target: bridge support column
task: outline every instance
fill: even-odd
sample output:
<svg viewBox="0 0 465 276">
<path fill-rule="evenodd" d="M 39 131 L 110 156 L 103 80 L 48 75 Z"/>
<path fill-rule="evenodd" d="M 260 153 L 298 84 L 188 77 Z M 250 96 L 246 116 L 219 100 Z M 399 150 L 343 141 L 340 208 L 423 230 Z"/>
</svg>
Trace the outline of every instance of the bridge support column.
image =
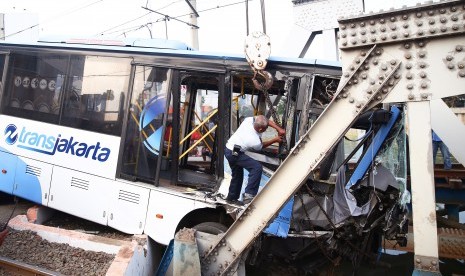
<svg viewBox="0 0 465 276">
<path fill-rule="evenodd" d="M 430 108 L 429 101 L 407 102 L 408 137 L 409 143 L 410 168 L 413 217 L 413 226 L 415 242 L 414 245 L 414 271 L 413 275 L 440 275 L 439 268 L 437 231 L 435 203 L 434 172 L 432 153 L 431 125 Z"/>
</svg>

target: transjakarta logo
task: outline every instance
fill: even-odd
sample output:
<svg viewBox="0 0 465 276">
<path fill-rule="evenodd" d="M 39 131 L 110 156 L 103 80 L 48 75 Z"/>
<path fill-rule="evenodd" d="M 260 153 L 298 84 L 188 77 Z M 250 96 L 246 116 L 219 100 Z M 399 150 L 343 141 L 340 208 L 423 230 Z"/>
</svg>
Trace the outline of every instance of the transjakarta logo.
<svg viewBox="0 0 465 276">
<path fill-rule="evenodd" d="M 11 124 L 6 127 L 4 132 L 6 143 L 10 145 L 17 143 L 17 147 L 49 155 L 54 155 L 59 152 L 85 158 L 89 158 L 103 162 L 107 161 L 111 152 L 109 148 L 101 147 L 100 141 L 93 145 L 89 145 L 86 143 L 75 141 L 74 137 L 64 138 L 60 134 L 57 136 L 50 136 L 26 130 L 26 127 L 23 127 L 18 138 L 17 127 L 13 124 Z"/>
</svg>

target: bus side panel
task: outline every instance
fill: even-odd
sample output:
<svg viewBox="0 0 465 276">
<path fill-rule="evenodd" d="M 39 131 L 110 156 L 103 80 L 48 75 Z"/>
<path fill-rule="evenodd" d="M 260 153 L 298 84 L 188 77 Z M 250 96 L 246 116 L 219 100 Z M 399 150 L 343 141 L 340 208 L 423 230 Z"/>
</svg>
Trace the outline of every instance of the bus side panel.
<svg viewBox="0 0 465 276">
<path fill-rule="evenodd" d="M 0 148 L 3 148 L 7 152 L 64 167 L 111 179 L 115 179 L 117 161 L 120 142 L 120 137 L 108 135 L 72 128 L 18 118 L 4 115 L 0 115 Z"/>
<path fill-rule="evenodd" d="M 161 244 L 167 245 L 174 236 L 176 228 L 183 217 L 193 210 L 201 208 L 210 207 L 209 205 L 198 202 L 192 199 L 156 190 L 151 190 L 150 194 L 149 205 L 145 229 L 145 233 L 157 242 Z"/>
<path fill-rule="evenodd" d="M 116 229 L 126 233 L 137 234 L 142 234 L 144 229 L 148 204 L 150 189 L 133 185 L 132 184 L 115 181 L 112 186 L 112 196 L 110 204 L 110 214 L 108 220 L 108 225 Z"/>
<path fill-rule="evenodd" d="M 86 174 L 56 166 L 55 165 L 50 190 L 50 199 L 48 205 L 50 207 L 103 225 L 107 225 L 108 208 L 110 199 L 112 194 L 112 186 L 116 183 L 114 181 L 99 177 Z"/>
<path fill-rule="evenodd" d="M 13 192 L 13 189 L 17 159 L 18 159 L 17 156 L 0 151 L 0 171 L 1 169 L 0 178 L 0 191 L 10 194 L 14 193 Z"/>
<path fill-rule="evenodd" d="M 19 157 L 16 168 L 15 177 L 15 184 L 13 194 L 39 204 L 47 205 L 48 195 L 53 169 L 53 165 L 30 159 L 29 158 Z"/>
</svg>

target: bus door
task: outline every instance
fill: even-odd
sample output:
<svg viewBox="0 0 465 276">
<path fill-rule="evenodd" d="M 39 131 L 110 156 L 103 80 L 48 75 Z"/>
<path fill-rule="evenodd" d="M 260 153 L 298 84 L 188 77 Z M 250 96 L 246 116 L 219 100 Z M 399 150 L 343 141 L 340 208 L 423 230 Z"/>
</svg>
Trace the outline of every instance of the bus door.
<svg viewBox="0 0 465 276">
<path fill-rule="evenodd" d="M 188 71 L 178 71 L 173 79 L 173 94 L 169 105 L 173 112 L 169 114 L 166 124 L 166 131 L 164 135 L 165 145 L 160 170 L 160 183 L 169 179 L 172 184 L 208 189 L 216 187 L 218 181 L 223 175 L 223 137 L 218 134 L 223 133 L 224 125 L 219 119 L 224 112 L 224 79 L 224 75 L 220 74 Z"/>
<path fill-rule="evenodd" d="M 156 183 L 156 173 L 159 166 L 160 152 L 164 145 L 164 126 L 170 111 L 167 104 L 170 96 L 170 81 L 172 70 L 163 68 L 141 65 L 133 66 L 134 74 L 128 112 L 126 119 L 122 142 L 122 147 L 119 168 L 121 178 L 136 180 L 152 183 Z"/>
</svg>

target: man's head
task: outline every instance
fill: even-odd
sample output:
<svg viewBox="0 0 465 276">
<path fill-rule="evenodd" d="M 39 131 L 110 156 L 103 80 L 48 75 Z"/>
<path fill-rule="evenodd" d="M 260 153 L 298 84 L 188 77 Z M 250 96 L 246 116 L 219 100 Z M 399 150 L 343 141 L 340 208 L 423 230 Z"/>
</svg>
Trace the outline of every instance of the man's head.
<svg viewBox="0 0 465 276">
<path fill-rule="evenodd" d="M 265 116 L 261 115 L 259 115 L 255 117 L 254 123 L 254 127 L 257 132 L 262 133 L 268 128 L 268 120 Z"/>
</svg>

